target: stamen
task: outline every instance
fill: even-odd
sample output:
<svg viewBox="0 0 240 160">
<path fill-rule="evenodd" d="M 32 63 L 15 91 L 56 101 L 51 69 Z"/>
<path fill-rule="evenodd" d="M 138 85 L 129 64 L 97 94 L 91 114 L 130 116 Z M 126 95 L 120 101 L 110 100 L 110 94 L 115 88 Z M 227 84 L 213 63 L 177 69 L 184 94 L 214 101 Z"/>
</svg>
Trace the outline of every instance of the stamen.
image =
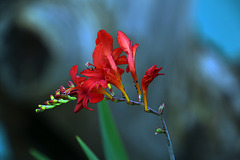
<svg viewBox="0 0 240 160">
<path fill-rule="evenodd" d="M 91 64 L 89 62 L 86 62 L 85 64 L 88 68 Z"/>
</svg>

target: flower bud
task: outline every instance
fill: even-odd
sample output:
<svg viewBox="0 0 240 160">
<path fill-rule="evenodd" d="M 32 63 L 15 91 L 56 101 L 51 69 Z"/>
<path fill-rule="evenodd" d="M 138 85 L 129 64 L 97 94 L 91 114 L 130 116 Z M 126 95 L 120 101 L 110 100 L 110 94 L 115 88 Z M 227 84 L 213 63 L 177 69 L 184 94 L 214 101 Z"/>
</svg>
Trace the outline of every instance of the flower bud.
<svg viewBox="0 0 240 160">
<path fill-rule="evenodd" d="M 165 104 L 163 104 L 165 103 L 161 104 L 158 110 L 161 115 L 162 115 L 164 110 Z"/>
<path fill-rule="evenodd" d="M 160 133 L 165 133 L 166 132 L 165 129 L 157 128 L 156 127 L 155 135 L 159 134 Z"/>
</svg>

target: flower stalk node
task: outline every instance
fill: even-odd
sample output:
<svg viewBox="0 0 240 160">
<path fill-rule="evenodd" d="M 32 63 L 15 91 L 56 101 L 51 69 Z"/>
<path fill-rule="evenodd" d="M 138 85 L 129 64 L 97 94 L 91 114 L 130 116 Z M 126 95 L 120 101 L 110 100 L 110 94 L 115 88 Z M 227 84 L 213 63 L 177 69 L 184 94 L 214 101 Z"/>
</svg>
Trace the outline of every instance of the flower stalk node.
<svg viewBox="0 0 240 160">
<path fill-rule="evenodd" d="M 146 109 L 145 107 L 144 110 L 145 112 L 150 113 L 150 109 L 148 108 Z"/>
</svg>

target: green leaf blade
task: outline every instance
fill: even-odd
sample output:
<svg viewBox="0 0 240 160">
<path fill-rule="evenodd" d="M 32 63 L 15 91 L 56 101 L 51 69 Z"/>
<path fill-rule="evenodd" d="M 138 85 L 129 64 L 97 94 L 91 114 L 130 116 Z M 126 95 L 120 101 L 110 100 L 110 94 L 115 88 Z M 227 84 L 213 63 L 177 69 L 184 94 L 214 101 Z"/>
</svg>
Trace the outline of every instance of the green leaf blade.
<svg viewBox="0 0 240 160">
<path fill-rule="evenodd" d="M 98 103 L 99 107 L 98 106 L 99 112 L 99 117 L 101 132 L 103 145 L 104 147 L 104 151 L 106 160 L 113 160 L 111 159 L 118 160 L 127 160 L 129 159 L 127 155 L 126 151 L 122 142 L 116 126 L 111 113 L 110 109 L 109 109 L 107 101 L 102 101 Z"/>
<path fill-rule="evenodd" d="M 29 151 L 32 156 L 37 160 L 49 160 L 51 159 L 47 157 L 37 150 L 33 148 L 32 147 Z"/>
<path fill-rule="evenodd" d="M 82 141 L 80 137 L 76 136 L 76 138 L 79 144 L 82 148 L 86 155 L 89 160 L 98 160 L 97 156 L 93 153 L 91 149 Z"/>
</svg>

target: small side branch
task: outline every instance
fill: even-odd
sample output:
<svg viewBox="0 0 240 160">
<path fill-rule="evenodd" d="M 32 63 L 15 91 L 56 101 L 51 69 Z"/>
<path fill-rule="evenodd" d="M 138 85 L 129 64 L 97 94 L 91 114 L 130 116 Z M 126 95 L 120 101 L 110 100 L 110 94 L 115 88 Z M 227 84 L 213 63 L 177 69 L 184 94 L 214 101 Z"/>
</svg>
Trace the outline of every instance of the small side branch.
<svg viewBox="0 0 240 160">
<path fill-rule="evenodd" d="M 175 160 L 175 158 L 172 145 L 169 133 L 167 127 L 165 120 L 163 116 L 164 104 L 163 104 L 159 107 L 159 111 L 157 111 L 149 107 L 148 108 L 148 113 L 151 113 L 156 115 L 160 117 L 162 123 L 163 129 L 158 130 L 156 133 L 164 133 L 166 135 L 167 139 L 168 150 L 169 152 L 170 160 Z M 144 106 L 144 103 L 142 102 L 135 101 L 131 100 L 130 99 L 128 104 L 133 105 L 139 105 Z M 124 98 L 119 98 L 114 96 L 112 100 L 112 101 L 117 102 L 123 102 L 127 100 Z M 111 100 L 107 97 L 104 97 L 109 100 Z"/>
<path fill-rule="evenodd" d="M 139 105 L 144 106 L 144 103 L 142 102 L 135 101 L 131 100 L 130 99 L 128 104 L 131 105 Z M 117 97 L 114 96 L 112 100 L 112 101 L 117 102 L 123 102 L 127 100 L 125 98 L 121 98 Z M 149 107 L 148 106 L 149 111 L 147 112 L 151 113 L 156 114 L 154 115 L 160 116 L 161 114 L 153 109 Z M 109 97 L 105 97 L 106 99 L 111 100 Z"/>
</svg>

